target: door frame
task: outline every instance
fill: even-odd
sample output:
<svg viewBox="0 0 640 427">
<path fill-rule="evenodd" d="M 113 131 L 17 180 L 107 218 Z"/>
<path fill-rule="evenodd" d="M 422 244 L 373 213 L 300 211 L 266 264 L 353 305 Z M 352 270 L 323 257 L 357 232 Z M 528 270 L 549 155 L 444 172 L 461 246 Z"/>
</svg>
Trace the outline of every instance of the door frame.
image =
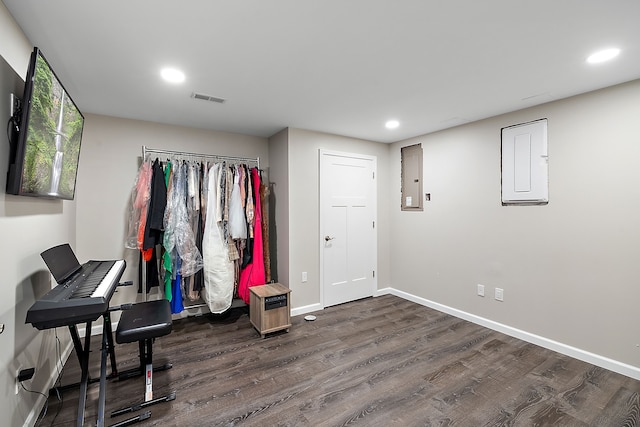
<svg viewBox="0 0 640 427">
<path fill-rule="evenodd" d="M 318 209 L 319 207 L 319 232 L 318 236 L 319 248 L 319 254 L 320 304 L 324 310 L 326 307 L 325 302 L 324 263 L 324 235 L 325 220 L 323 212 L 323 203 L 325 196 L 324 192 L 326 189 L 323 179 L 323 159 L 328 156 L 362 159 L 371 161 L 374 177 L 372 183 L 373 187 L 372 196 L 374 230 L 372 257 L 372 264 L 375 272 L 373 276 L 372 284 L 371 295 L 375 296 L 378 286 L 378 259 L 377 255 L 378 241 L 378 228 L 377 211 L 378 207 L 377 200 L 377 157 L 375 156 L 357 153 L 329 150 L 320 148 L 318 160 L 319 190 Z"/>
</svg>

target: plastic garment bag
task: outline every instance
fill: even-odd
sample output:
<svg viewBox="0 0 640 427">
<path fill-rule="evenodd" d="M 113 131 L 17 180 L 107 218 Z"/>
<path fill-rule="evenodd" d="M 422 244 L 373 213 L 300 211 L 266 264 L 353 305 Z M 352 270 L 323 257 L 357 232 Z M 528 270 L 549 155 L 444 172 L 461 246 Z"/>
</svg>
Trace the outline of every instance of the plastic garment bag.
<svg viewBox="0 0 640 427">
<path fill-rule="evenodd" d="M 241 191 L 239 183 L 240 181 L 240 176 L 239 169 L 236 165 L 234 176 L 233 186 L 229 203 L 229 232 L 232 239 L 247 239 L 247 223 L 244 209 L 242 205 Z"/>
<path fill-rule="evenodd" d="M 234 265 L 229 259 L 228 250 L 220 221 L 219 202 L 223 164 L 218 163 L 213 165 L 209 171 L 207 182 L 206 218 L 202 244 L 204 264 L 203 271 L 205 288 L 201 294 L 203 298 L 207 303 L 212 313 L 222 313 L 231 307 L 234 288 Z"/>
<path fill-rule="evenodd" d="M 125 242 L 125 247 L 129 249 L 142 249 L 144 230 L 144 226 L 146 222 L 146 216 L 150 198 L 150 189 L 152 173 L 152 166 L 150 161 L 144 161 L 139 169 L 137 177 L 131 192 L 131 199 L 129 215 L 128 232 Z"/>
<path fill-rule="evenodd" d="M 202 255 L 196 246 L 195 239 L 192 228 L 189 223 L 189 219 L 185 202 L 186 198 L 186 189 L 187 165 L 181 162 L 173 163 L 173 184 L 170 196 L 167 201 L 167 207 L 165 211 L 165 231 L 163 245 L 170 253 L 175 247 L 181 261 L 180 273 L 184 276 L 191 276 L 201 269 L 203 265 Z"/>
</svg>

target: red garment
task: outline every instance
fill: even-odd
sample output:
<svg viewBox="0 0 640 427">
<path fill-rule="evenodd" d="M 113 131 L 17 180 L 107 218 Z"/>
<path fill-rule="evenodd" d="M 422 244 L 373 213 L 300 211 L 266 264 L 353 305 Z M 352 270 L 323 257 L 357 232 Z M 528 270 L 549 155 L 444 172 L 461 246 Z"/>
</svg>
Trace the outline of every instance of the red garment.
<svg viewBox="0 0 640 427">
<path fill-rule="evenodd" d="M 152 256 L 154 249 L 155 248 L 151 248 L 147 249 L 142 249 L 141 251 L 143 260 L 146 262 L 152 261 L 151 260 Z"/>
<path fill-rule="evenodd" d="M 250 301 L 250 293 L 249 288 L 258 285 L 264 285 L 266 281 L 265 276 L 263 252 L 262 218 L 260 196 L 259 192 L 260 186 L 260 178 L 258 170 L 256 168 L 251 169 L 252 189 L 255 196 L 254 221 L 253 226 L 254 236 L 254 240 L 252 258 L 252 262 L 245 267 L 241 272 L 238 287 L 238 294 L 248 305 Z"/>
</svg>

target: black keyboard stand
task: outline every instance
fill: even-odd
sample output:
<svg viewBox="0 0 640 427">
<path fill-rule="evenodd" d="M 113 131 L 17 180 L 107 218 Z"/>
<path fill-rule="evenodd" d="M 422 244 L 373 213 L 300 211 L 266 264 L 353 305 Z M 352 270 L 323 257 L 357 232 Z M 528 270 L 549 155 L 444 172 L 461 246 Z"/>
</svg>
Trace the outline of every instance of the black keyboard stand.
<svg viewBox="0 0 640 427">
<path fill-rule="evenodd" d="M 80 382 L 52 388 L 49 392 L 50 396 L 67 390 L 79 388 L 79 398 L 78 405 L 77 426 L 82 427 L 84 424 L 86 400 L 88 385 L 96 382 L 100 382 L 100 401 L 98 417 L 98 426 L 101 426 L 100 420 L 104 420 L 104 400 L 106 384 L 106 379 L 117 378 L 118 376 L 113 336 L 112 325 L 109 310 L 102 315 L 103 319 L 102 357 L 100 378 L 91 378 L 89 374 L 89 364 L 91 333 L 92 320 L 85 323 L 85 329 L 84 346 L 80 338 L 76 324 L 68 325 L 74 347 L 81 369 L 81 378 Z M 109 356 L 111 367 L 111 373 L 106 375 L 107 355 Z"/>
<path fill-rule="evenodd" d="M 161 367 L 154 367 L 152 353 L 153 341 L 157 338 L 169 334 L 172 330 L 172 316 L 169 302 L 163 299 L 148 301 L 132 305 L 128 311 L 122 313 L 116 333 L 116 342 L 120 344 L 138 342 L 140 363 L 138 367 L 120 373 L 119 379 L 121 380 L 138 376 L 145 376 L 145 390 L 143 402 L 119 409 L 111 412 L 111 418 L 124 414 L 131 413 L 155 404 L 171 401 L 177 397 L 175 391 L 162 397 L 153 398 L 152 385 L 153 372 L 169 369 L 173 366 L 167 363 Z M 150 417 L 150 410 L 111 426 L 116 427 L 127 426 Z"/>
</svg>

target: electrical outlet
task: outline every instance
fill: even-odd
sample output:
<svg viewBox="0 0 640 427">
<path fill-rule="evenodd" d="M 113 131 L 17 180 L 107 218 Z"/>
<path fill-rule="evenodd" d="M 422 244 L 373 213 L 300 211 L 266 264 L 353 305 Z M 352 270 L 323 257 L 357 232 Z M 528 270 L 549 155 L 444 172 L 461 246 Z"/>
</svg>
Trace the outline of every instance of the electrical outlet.
<svg viewBox="0 0 640 427">
<path fill-rule="evenodd" d="M 20 366 L 16 371 L 14 378 L 15 384 L 15 395 L 18 395 L 21 387 L 19 379 L 18 380 L 21 370 L 22 372 L 22 367 Z"/>
<path fill-rule="evenodd" d="M 18 394 L 21 387 L 22 387 L 21 383 L 24 381 L 28 381 L 28 380 L 32 379 L 35 372 L 35 368 L 30 368 L 26 369 L 19 369 L 16 376 L 16 388 L 15 392 L 16 396 Z"/>
<path fill-rule="evenodd" d="M 499 301 L 503 301 L 504 299 L 504 292 L 502 288 L 495 288 L 495 300 Z"/>
<path fill-rule="evenodd" d="M 10 96 L 10 117 L 13 117 L 16 112 L 20 109 L 21 101 L 15 94 L 11 93 Z"/>
<path fill-rule="evenodd" d="M 21 382 L 29 380 L 32 379 L 35 372 L 35 368 L 29 368 L 27 369 L 21 370 L 18 375 L 18 381 Z"/>
<path fill-rule="evenodd" d="M 480 296 L 484 297 L 485 295 L 485 289 L 484 285 L 480 284 L 477 284 L 477 295 Z"/>
</svg>

